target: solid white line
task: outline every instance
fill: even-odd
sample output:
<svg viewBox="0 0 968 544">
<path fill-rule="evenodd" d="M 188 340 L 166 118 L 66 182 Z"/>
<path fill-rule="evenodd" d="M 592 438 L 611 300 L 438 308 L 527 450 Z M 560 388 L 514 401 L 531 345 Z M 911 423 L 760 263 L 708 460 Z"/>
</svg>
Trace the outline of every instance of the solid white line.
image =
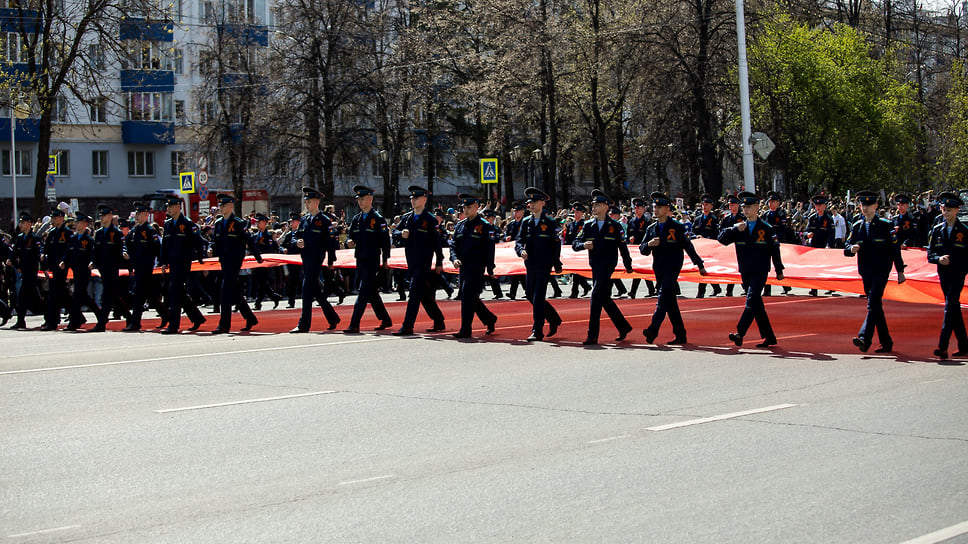
<svg viewBox="0 0 968 544">
<path fill-rule="evenodd" d="M 336 391 L 321 391 L 316 392 L 290 395 L 228 402 L 221 403 L 160 410 L 153 411 L 160 414 L 185 411 L 246 404 L 299 398 L 304 397 L 324 395 L 336 393 Z"/>
<path fill-rule="evenodd" d="M 81 527 L 79 525 L 72 525 L 68 526 L 53 528 L 30 532 L 8 535 L 8 538 L 18 538 L 48 533 L 68 530 Z"/>
<path fill-rule="evenodd" d="M 920 382 L 923 384 L 937 383 L 938 382 L 944 381 L 947 379 L 934 379 L 936 380 L 931 380 Z"/>
<path fill-rule="evenodd" d="M 601 439 L 590 441 L 589 440 L 588 444 L 595 444 L 627 438 L 631 438 L 631 435 L 622 435 L 618 436 Z"/>
<path fill-rule="evenodd" d="M 0 372 L 1 375 L 21 374 L 74 369 L 134 364 L 141 363 L 166 361 L 217 356 L 245 354 L 320 347 L 392 340 L 396 337 L 378 337 L 371 338 L 325 343 L 295 345 L 266 348 L 259 348 L 243 350 L 201 353 L 121 361 L 73 365 L 53 367 L 7 371 Z"/>
<path fill-rule="evenodd" d="M 646 429 L 650 431 L 663 431 L 683 427 L 701 424 L 740 417 L 799 406 L 796 404 L 781 404 L 767 407 L 709 417 L 689 420 L 677 423 L 651 427 Z"/>
<path fill-rule="evenodd" d="M 394 475 L 384 475 L 365 479 L 340 482 L 337 486 L 342 486 L 355 484 L 364 483 L 385 479 L 394 478 Z"/>
<path fill-rule="evenodd" d="M 914 539 L 903 542 L 902 544 L 936 544 L 964 534 L 968 533 L 968 522 L 964 522 L 959 524 L 948 527 Z"/>
</svg>

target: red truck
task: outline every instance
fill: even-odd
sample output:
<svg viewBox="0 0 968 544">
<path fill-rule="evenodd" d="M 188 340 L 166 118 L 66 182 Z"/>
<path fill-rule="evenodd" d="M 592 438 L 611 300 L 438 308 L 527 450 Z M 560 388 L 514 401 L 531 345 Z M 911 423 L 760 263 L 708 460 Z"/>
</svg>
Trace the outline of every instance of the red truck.
<svg viewBox="0 0 968 544">
<path fill-rule="evenodd" d="M 203 201 L 197 193 L 183 194 L 176 189 L 158 191 L 144 196 L 143 200 L 151 209 L 151 221 L 162 225 L 166 218 L 166 209 L 165 200 L 172 195 L 177 196 L 182 200 L 183 210 L 187 210 L 187 214 L 192 221 L 198 223 L 213 213 L 217 213 L 217 194 L 221 192 L 226 193 L 232 193 L 230 189 L 209 189 L 209 198 Z M 242 206 L 236 205 L 236 214 L 242 216 L 256 212 L 269 214 L 269 198 L 267 190 L 245 190 L 243 194 Z"/>
</svg>

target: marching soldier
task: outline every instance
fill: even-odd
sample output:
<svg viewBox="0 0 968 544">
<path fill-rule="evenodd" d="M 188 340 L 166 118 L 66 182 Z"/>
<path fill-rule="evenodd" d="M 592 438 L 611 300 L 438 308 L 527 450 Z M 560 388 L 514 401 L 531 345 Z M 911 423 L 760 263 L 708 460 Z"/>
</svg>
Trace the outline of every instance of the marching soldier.
<svg viewBox="0 0 968 544">
<path fill-rule="evenodd" d="M 729 333 L 729 338 L 738 346 L 742 346 L 744 337 L 753 321 L 756 321 L 763 342 L 756 346 L 762 348 L 774 346 L 777 341 L 769 320 L 762 297 L 762 290 L 767 281 L 772 261 L 778 281 L 783 279 L 783 265 L 781 261 L 779 244 L 770 225 L 758 218 L 760 199 L 754 193 L 742 192 L 738 196 L 743 205 L 743 209 L 746 220 L 720 232 L 719 242 L 724 245 L 735 244 L 738 260 L 738 267 L 747 295 L 745 308 L 737 326 L 737 333 Z"/>
<path fill-rule="evenodd" d="M 277 308 L 282 297 L 274 291 L 270 282 L 271 272 L 269 268 L 259 267 L 250 270 L 256 294 L 255 310 L 262 310 L 262 300 L 267 296 L 274 302 L 273 309 Z M 278 243 L 273 238 L 272 234 L 267 231 L 269 218 L 261 213 L 256 213 L 257 231 L 252 237 L 256 248 L 252 255 L 272 254 L 280 252 Z"/>
<path fill-rule="evenodd" d="M 47 234 L 43 244 L 44 252 L 42 260 L 45 270 L 49 272 L 48 283 L 47 307 L 44 323 L 40 330 L 45 331 L 51 331 L 56 330 L 61 320 L 61 308 L 70 308 L 70 296 L 67 285 L 67 270 L 60 267 L 66 256 L 69 240 L 72 234 L 65 224 L 65 217 L 63 209 L 57 208 L 51 211 L 50 218 L 51 229 Z"/>
<path fill-rule="evenodd" d="M 120 290 L 119 273 L 123 258 L 124 247 L 122 234 L 119 228 L 113 224 L 114 216 L 113 209 L 103 204 L 98 206 L 98 213 L 101 223 L 101 228 L 96 231 L 94 237 L 94 248 L 91 265 L 92 269 L 97 269 L 101 278 L 103 287 L 97 324 L 90 332 L 104 332 L 111 315 L 111 311 L 121 295 Z"/>
<path fill-rule="evenodd" d="M 515 242 L 519 235 L 522 223 L 525 219 L 526 205 L 514 200 L 511 205 L 513 213 L 513 220 L 508 222 L 505 227 L 503 241 L 508 242 Z M 525 279 L 526 275 L 510 275 L 509 298 L 513 301 L 516 297 L 517 291 L 519 287 L 526 289 Z"/>
<path fill-rule="evenodd" d="M 461 323 L 460 330 L 452 335 L 456 338 L 470 338 L 473 320 L 475 313 L 487 327 L 486 334 L 493 334 L 497 318 L 479 298 L 484 286 L 485 276 L 493 277 L 495 264 L 495 245 L 498 235 L 496 229 L 479 214 L 480 201 L 477 197 L 465 194 L 458 196 L 462 204 L 465 218 L 456 225 L 453 237 L 450 241 L 450 259 L 459 271 L 459 278 L 461 298 Z"/>
<path fill-rule="evenodd" d="M 88 288 L 92 275 L 90 266 L 93 258 L 94 240 L 87 230 L 92 222 L 91 218 L 82 213 L 76 213 L 75 218 L 75 233 L 70 239 L 65 259 L 59 266 L 63 269 L 72 271 L 74 289 L 68 321 L 65 331 L 76 331 L 87 321 L 81 310 L 85 305 L 100 316 L 100 310 L 88 294 Z"/>
<path fill-rule="evenodd" d="M 11 304 L 8 304 L 7 298 L 8 288 L 6 277 L 7 272 L 6 269 L 10 260 L 12 251 L 1 232 L 0 233 L 0 327 L 4 326 L 12 316 Z"/>
<path fill-rule="evenodd" d="M 960 297 L 968 270 L 968 228 L 958 220 L 957 215 L 964 202 L 953 192 L 943 192 L 938 197 L 938 201 L 942 206 L 943 221 L 931 228 L 927 256 L 928 262 L 937 265 L 938 274 L 945 300 L 944 317 L 938 347 L 933 353 L 940 359 L 946 360 L 948 356 L 948 345 L 953 331 L 958 343 L 958 350 L 953 356 L 968 356 L 968 337 L 961 309 Z"/>
<path fill-rule="evenodd" d="M 809 240 L 809 246 L 815 248 L 825 248 L 830 246 L 834 239 L 835 232 L 833 219 L 826 209 L 828 201 L 827 197 L 822 195 L 816 195 L 810 200 L 814 206 L 815 212 L 809 219 L 807 227 L 807 236 Z M 818 296 L 818 291 L 816 288 L 809 291 L 810 296 Z"/>
<path fill-rule="evenodd" d="M 26 211 L 20 213 L 20 233 L 15 240 L 9 264 L 15 268 L 20 280 L 20 288 L 18 292 L 16 309 L 17 320 L 11 329 L 26 329 L 25 317 L 29 308 L 35 308 L 39 306 L 40 299 L 37 282 L 41 253 L 41 239 L 32 230 L 34 218 Z"/>
<path fill-rule="evenodd" d="M 701 199 L 703 213 L 693 221 L 692 231 L 695 236 L 710 239 L 717 239 L 719 234 L 719 218 L 712 212 L 715 200 L 710 194 L 702 194 Z M 706 290 L 706 283 L 698 283 L 697 298 L 704 298 Z M 722 288 L 717 284 L 712 284 L 713 291 L 711 296 L 717 296 L 722 292 Z"/>
<path fill-rule="evenodd" d="M 212 244 L 208 251 L 209 257 L 218 257 L 221 270 L 221 281 L 219 306 L 221 314 L 217 328 L 212 331 L 213 335 L 229 333 L 231 329 L 233 306 L 247 322 L 241 331 L 248 332 L 259 322 L 239 288 L 238 280 L 247 247 L 259 264 L 263 261 L 259 246 L 254 237 L 249 235 L 247 231 L 248 223 L 234 214 L 235 198 L 229 194 L 217 194 L 220 216 L 215 222 L 213 232 Z"/>
<path fill-rule="evenodd" d="M 571 224 L 566 226 L 564 234 L 564 245 L 573 246 L 574 242 L 581 233 L 587 219 L 585 217 L 586 207 L 578 202 L 574 202 L 571 207 L 574 215 L 574 220 Z M 587 296 L 591 288 L 586 277 L 576 274 L 572 274 L 572 284 L 571 293 L 569 297 L 573 299 L 578 298 L 578 293 L 579 285 L 582 289 L 582 297 Z"/>
<path fill-rule="evenodd" d="M 896 240 L 896 235 L 892 223 L 877 216 L 878 195 L 871 191 L 859 191 L 856 196 L 863 218 L 853 224 L 844 251 L 845 256 L 858 258 L 858 271 L 863 281 L 865 293 L 867 297 L 867 315 L 857 336 L 851 341 L 863 352 L 867 352 L 872 343 L 875 328 L 881 345 L 875 352 L 880 353 L 892 352 L 893 342 L 888 330 L 882 300 L 888 281 L 892 265 L 898 271 L 898 284 L 903 283 L 905 279 L 903 271 L 905 267 Z"/>
<path fill-rule="evenodd" d="M 745 217 L 740 210 L 740 199 L 735 195 L 728 195 L 726 199 L 726 205 L 728 212 L 722 219 L 720 223 L 720 236 L 724 230 L 730 228 L 740 222 L 745 222 Z M 725 296 L 732 297 L 734 292 L 735 284 L 730 282 L 726 287 L 725 292 Z M 737 262 L 739 258 L 739 251 L 737 247 L 736 252 Z"/>
<path fill-rule="evenodd" d="M 669 217 L 672 204 L 671 199 L 663 193 L 655 192 L 650 195 L 653 202 L 653 213 L 655 221 L 647 230 L 645 238 L 639 247 L 641 255 L 653 255 L 653 268 L 658 284 L 658 301 L 650 324 L 643 332 L 648 343 L 654 342 L 663 321 L 667 314 L 673 329 L 674 337 L 668 344 L 679 345 L 687 343 L 686 332 L 677 301 L 678 287 L 678 279 L 683 263 L 683 251 L 687 254 L 703 276 L 707 275 L 703 261 L 697 253 L 682 224 Z"/>
<path fill-rule="evenodd" d="M 893 225 L 896 231 L 897 240 L 902 250 L 908 247 L 920 247 L 920 241 L 918 223 L 910 211 L 911 197 L 905 194 L 897 194 L 894 199 L 897 206 L 897 214 L 893 220 Z"/>
<path fill-rule="evenodd" d="M 286 289 L 288 300 L 287 308 L 294 308 L 296 296 L 301 282 L 301 266 L 297 264 L 285 264 L 287 274 Z M 289 214 L 289 231 L 284 234 L 280 244 L 281 252 L 288 255 L 298 255 L 301 250 L 297 247 L 293 237 L 299 225 L 301 217 L 298 213 L 293 212 Z"/>
<path fill-rule="evenodd" d="M 592 193 L 592 212 L 594 217 L 585 223 L 573 244 L 573 249 L 577 251 L 588 250 L 589 262 L 592 269 L 592 288 L 588 334 L 582 345 L 594 345 L 598 343 L 601 314 L 603 308 L 619 332 L 616 341 L 623 341 L 632 328 L 611 297 L 612 278 L 620 253 L 627 274 L 632 272 L 632 261 L 625 241 L 624 232 L 621 224 L 607 216 L 612 200 L 601 190 L 595 189 Z"/>
<path fill-rule="evenodd" d="M 410 274 L 410 289 L 407 307 L 401 328 L 393 332 L 394 336 L 411 336 L 420 305 L 433 321 L 433 326 L 426 332 L 439 332 L 445 329 L 444 317 L 436 302 L 435 287 L 441 272 L 443 259 L 442 242 L 437 217 L 425 209 L 430 193 L 422 187 L 413 185 L 408 187 L 412 211 L 404 214 L 393 233 L 394 240 L 405 248 L 407 267 Z"/>
<path fill-rule="evenodd" d="M 392 326 L 392 322 L 383 302 L 379 290 L 379 277 L 381 270 L 389 270 L 388 262 L 390 255 L 390 242 L 389 229 L 385 218 L 373 208 L 373 190 L 360 184 L 353 188 L 360 211 L 353 217 L 349 226 L 346 247 L 353 250 L 356 263 L 356 277 L 358 294 L 348 328 L 342 332 L 350 334 L 359 333 L 361 319 L 368 303 L 371 307 L 381 324 L 373 330 L 384 330 Z"/>
<path fill-rule="evenodd" d="M 638 245 L 646 241 L 646 230 L 652 221 L 644 216 L 646 204 L 645 200 L 636 197 L 632 201 L 634 216 L 629 220 L 626 231 L 629 245 Z M 631 283 L 629 295 L 633 300 L 636 296 L 638 287 L 643 280 L 640 278 L 634 278 Z M 656 288 L 654 282 L 650 280 L 644 280 L 649 293 L 648 298 L 656 295 Z"/>
<path fill-rule="evenodd" d="M 320 210 L 319 205 L 322 194 L 310 187 L 303 187 L 304 201 L 307 212 L 302 218 L 298 229 L 294 237 L 302 259 L 304 276 L 302 289 L 303 303 L 300 319 L 297 325 L 290 333 L 307 333 L 311 329 L 313 302 L 317 299 L 328 322 L 328 330 L 334 330 L 340 322 L 340 317 L 326 299 L 318 296 L 320 289 L 320 275 L 322 271 L 324 259 L 327 259 L 327 269 L 332 272 L 336 258 L 336 248 L 332 223 L 327 215 Z"/>
<path fill-rule="evenodd" d="M 768 205 L 769 209 L 764 215 L 763 219 L 774 228 L 778 243 L 787 242 L 790 238 L 787 215 L 785 211 L 779 207 L 782 199 L 778 192 L 771 191 L 768 194 Z M 771 286 L 767 285 L 764 289 L 764 296 L 771 296 Z M 783 286 L 782 288 L 785 295 L 790 292 L 791 288 L 787 286 Z"/>
<path fill-rule="evenodd" d="M 133 273 L 134 283 L 134 293 L 132 301 L 131 318 L 122 332 L 136 332 L 141 330 L 142 325 L 141 321 L 146 302 L 155 308 L 162 320 L 160 328 L 165 328 L 169 320 L 168 309 L 159 296 L 158 281 L 153 273 L 156 260 L 160 254 L 161 245 L 156 230 L 148 221 L 150 213 L 149 207 L 141 202 L 134 202 L 132 206 L 135 213 L 135 225 L 125 238 L 125 252 L 123 256 L 128 262 L 129 268 Z"/>
<path fill-rule="evenodd" d="M 529 187 L 524 191 L 528 199 L 527 204 L 531 212 L 531 216 L 522 220 L 515 246 L 516 254 L 523 259 L 526 269 L 525 293 L 532 305 L 533 327 L 527 341 L 541 341 L 544 337 L 544 323 L 549 322 L 548 337 L 553 336 L 563 321 L 552 305 L 546 301 L 548 284 L 551 280 L 551 269 L 560 274 L 562 270 L 562 264 L 560 259 L 561 245 L 558 240 L 557 221 L 544 210 L 545 202 L 550 199 L 547 194 L 534 187 Z"/>
<path fill-rule="evenodd" d="M 168 269 L 169 280 L 168 293 L 168 306 L 169 320 L 168 327 L 163 330 L 161 334 L 178 334 L 181 321 L 182 307 L 193 324 L 189 331 L 196 331 L 206 320 L 188 294 L 187 285 L 191 271 L 191 262 L 196 259 L 202 261 L 200 239 L 197 232 L 197 226 L 181 212 L 181 199 L 176 196 L 171 196 L 166 200 L 167 210 L 170 218 L 165 221 L 159 262 Z"/>
</svg>

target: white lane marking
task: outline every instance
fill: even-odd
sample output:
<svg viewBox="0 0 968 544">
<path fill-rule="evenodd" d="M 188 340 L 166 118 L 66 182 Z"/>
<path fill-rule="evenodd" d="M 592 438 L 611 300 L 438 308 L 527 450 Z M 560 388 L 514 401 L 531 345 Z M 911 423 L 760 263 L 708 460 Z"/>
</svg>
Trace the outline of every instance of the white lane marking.
<svg viewBox="0 0 968 544">
<path fill-rule="evenodd" d="M 394 475 L 381 475 L 383 476 L 378 476 L 359 480 L 355 480 L 340 482 L 337 486 L 343 486 L 364 483 L 386 479 L 394 478 Z"/>
<path fill-rule="evenodd" d="M 81 526 L 79 525 L 72 525 L 68 526 L 54 528 L 36 531 L 8 535 L 8 538 L 18 538 L 36 535 L 68 530 L 78 528 Z"/>
<path fill-rule="evenodd" d="M 160 410 L 153 411 L 160 414 L 185 411 L 220 407 L 272 401 L 292 399 L 306 397 L 324 395 L 336 393 L 336 391 L 321 391 L 315 392 L 264 398 L 235 401 L 212 404 Z"/>
<path fill-rule="evenodd" d="M 607 442 L 627 438 L 631 438 L 631 435 L 623 435 L 601 439 L 590 441 L 589 440 L 588 444 L 595 444 Z"/>
<path fill-rule="evenodd" d="M 922 536 L 914 539 L 903 542 L 902 544 L 936 544 L 964 534 L 968 533 L 968 522 L 964 522 Z"/>
<path fill-rule="evenodd" d="M 141 363 L 166 361 L 196 358 L 206 358 L 214 356 L 220 356 L 267 352 L 320 347 L 392 340 L 396 340 L 396 337 L 379 337 L 373 338 L 323 343 L 273 347 L 269 348 L 259 348 L 243 350 L 201 353 L 173 356 L 109 362 L 85 364 L 7 371 L 0 372 L 0 375 L 22 374 L 62 370 L 108 366 L 127 365 Z"/>
<path fill-rule="evenodd" d="M 683 427 L 701 424 L 740 417 L 799 406 L 798 404 L 781 404 L 772 406 L 744 411 L 725 414 L 704 418 L 693 419 L 681 422 L 651 427 L 646 429 L 650 431 L 663 431 Z"/>
<path fill-rule="evenodd" d="M 947 379 L 934 379 L 936 380 L 931 380 L 920 382 L 923 384 L 937 383 L 938 382 L 944 381 Z"/>
</svg>

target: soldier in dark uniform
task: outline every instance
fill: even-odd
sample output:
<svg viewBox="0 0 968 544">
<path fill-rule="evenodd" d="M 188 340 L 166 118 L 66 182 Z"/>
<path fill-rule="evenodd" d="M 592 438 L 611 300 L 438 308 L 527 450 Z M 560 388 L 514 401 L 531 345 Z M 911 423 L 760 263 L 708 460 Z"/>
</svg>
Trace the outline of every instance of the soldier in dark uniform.
<svg viewBox="0 0 968 544">
<path fill-rule="evenodd" d="M 375 330 L 384 330 L 392 326 L 392 322 L 380 295 L 379 278 L 381 272 L 389 269 L 388 263 L 391 247 L 389 229 L 386 220 L 377 210 L 373 209 L 373 190 L 360 184 L 353 188 L 360 211 L 352 219 L 347 233 L 346 248 L 353 249 L 356 262 L 356 278 L 358 294 L 349 325 L 343 332 L 348 334 L 359 333 L 361 320 L 368 303 L 372 308 L 374 313 L 381 323 Z"/>
<path fill-rule="evenodd" d="M 180 328 L 182 308 L 194 325 L 188 330 L 196 331 L 206 320 L 188 294 L 187 285 L 191 271 L 191 264 L 194 259 L 202 260 L 200 239 L 197 232 L 197 226 L 181 211 L 181 199 L 173 195 L 166 200 L 169 219 L 165 221 L 159 262 L 167 268 L 169 277 L 168 298 L 169 322 L 167 328 L 161 334 L 178 334 Z"/>
<path fill-rule="evenodd" d="M 282 297 L 274 291 L 270 280 L 272 271 L 266 267 L 259 267 L 250 270 L 253 285 L 256 295 L 255 310 L 261 310 L 264 298 L 268 296 L 274 303 L 273 309 L 277 308 Z M 280 251 L 278 243 L 274 240 L 272 234 L 267 229 L 269 218 L 261 213 L 256 213 L 257 231 L 252 237 L 257 250 L 253 255 L 272 254 L 278 254 Z"/>
<path fill-rule="evenodd" d="M 319 205 L 322 194 L 309 187 L 303 187 L 304 201 L 307 212 L 302 218 L 300 225 L 294 237 L 302 259 L 304 276 L 302 289 L 303 303 L 300 319 L 297 325 L 290 333 L 308 333 L 311 326 L 314 299 L 318 302 L 328 323 L 327 331 L 335 329 L 340 321 L 340 317 L 325 298 L 318 297 L 320 289 L 320 275 L 322 271 L 324 258 L 327 260 L 327 269 L 333 271 L 336 258 L 336 248 L 333 225 L 329 217 L 320 210 Z"/>
<path fill-rule="evenodd" d="M 632 200 L 634 215 L 628 222 L 626 233 L 629 245 L 638 245 L 644 242 L 646 230 L 653 220 L 646 218 L 644 214 L 646 203 L 644 199 L 638 198 Z M 629 295 L 632 299 L 636 298 L 637 290 L 642 280 L 641 278 L 633 278 L 629 291 Z M 656 287 L 653 281 L 649 280 L 644 280 L 648 291 L 648 298 L 656 295 Z"/>
<path fill-rule="evenodd" d="M 674 337 L 668 344 L 679 345 L 687 343 L 686 332 L 677 301 L 678 287 L 678 279 L 683 263 L 683 252 L 689 255 L 690 259 L 699 269 L 701 275 L 707 275 L 703 261 L 699 256 L 686 232 L 685 226 L 669 217 L 672 205 L 671 199 L 662 192 L 652 193 L 654 223 L 649 226 L 639 248 L 641 255 L 653 255 L 653 268 L 659 287 L 657 305 L 650 324 L 643 332 L 648 343 L 654 342 L 663 321 L 667 314 L 673 329 Z"/>
<path fill-rule="evenodd" d="M 9 299 L 10 303 L 8 305 L 7 295 L 9 287 L 6 276 L 8 263 L 9 263 L 12 251 L 1 232 L 0 233 L 0 327 L 4 326 L 12 316 L 12 312 L 11 307 L 13 299 Z"/>
<path fill-rule="evenodd" d="M 881 345 L 875 352 L 880 353 L 892 352 L 893 342 L 888 330 L 882 300 L 892 266 L 898 271 L 898 283 L 903 283 L 905 279 L 903 271 L 905 267 L 897 244 L 893 223 L 877 217 L 878 195 L 871 191 L 860 191 L 856 195 L 863 217 L 852 225 L 844 252 L 845 256 L 858 258 L 858 272 L 862 279 L 867 300 L 867 315 L 857 336 L 851 341 L 863 352 L 867 352 L 872 343 L 875 328 Z"/>
<path fill-rule="evenodd" d="M 26 329 L 25 319 L 28 309 L 34 309 L 40 306 L 40 299 L 37 278 L 40 264 L 42 243 L 40 237 L 33 232 L 33 218 L 28 212 L 20 212 L 20 233 L 15 240 L 11 255 L 10 265 L 14 267 L 20 279 L 20 287 L 17 298 L 17 320 L 11 329 Z"/>
<path fill-rule="evenodd" d="M 75 218 L 75 232 L 69 241 L 68 248 L 65 259 L 59 266 L 63 269 L 72 271 L 74 290 L 66 331 L 75 331 L 87 321 L 82 312 L 82 308 L 86 306 L 99 315 L 101 311 L 88 294 L 88 287 L 92 276 L 91 267 L 93 256 L 94 240 L 88 231 L 91 222 L 91 218 L 82 213 L 76 213 Z"/>
<path fill-rule="evenodd" d="M 716 201 L 711 195 L 707 194 L 701 195 L 702 210 L 702 214 L 693 221 L 692 232 L 695 237 L 700 237 L 710 239 L 717 239 L 719 234 L 719 220 L 717 216 L 713 211 L 713 207 Z M 704 298 L 706 290 L 706 283 L 699 283 L 697 289 L 697 298 Z M 719 284 L 712 284 L 713 291 L 711 296 L 717 296 L 723 291 Z"/>
<path fill-rule="evenodd" d="M 235 198 L 229 194 L 218 194 L 217 199 L 221 216 L 214 223 L 212 243 L 208 251 L 209 256 L 218 258 L 221 270 L 221 279 L 219 309 L 221 314 L 217 328 L 212 331 L 213 335 L 229 333 L 231 329 L 233 306 L 246 321 L 246 325 L 240 330 L 244 332 L 250 331 L 258 322 L 245 297 L 239 287 L 238 280 L 247 249 L 251 252 L 257 262 L 261 264 L 263 260 L 259 245 L 253 236 L 248 233 L 248 223 L 234 214 Z"/>
<path fill-rule="evenodd" d="M 726 199 L 726 205 L 728 212 L 722 219 L 720 223 L 720 236 L 724 230 L 730 228 L 740 222 L 745 222 L 746 218 L 740 210 L 740 203 L 739 198 L 735 195 L 728 195 Z M 726 285 L 725 296 L 729 297 L 733 296 L 735 285 L 733 282 Z M 739 251 L 737 247 L 736 251 L 737 261 L 739 258 Z"/>
<path fill-rule="evenodd" d="M 131 318 L 123 330 L 125 332 L 136 332 L 141 330 L 142 325 L 141 321 L 146 302 L 157 311 L 162 320 L 160 328 L 165 328 L 169 320 L 168 310 L 159 295 L 159 283 L 153 273 L 156 260 L 160 254 L 161 244 L 155 228 L 148 221 L 150 213 L 149 207 L 141 202 L 134 202 L 132 206 L 135 212 L 135 225 L 125 238 L 125 252 L 123 256 L 128 262 L 129 270 L 133 272 L 134 285 L 132 303 Z"/>
<path fill-rule="evenodd" d="M 927 257 L 929 263 L 936 264 L 941 287 L 945 298 L 944 317 L 938 347 L 933 353 L 942 360 L 948 359 L 948 346 L 952 332 L 958 341 L 958 351 L 953 354 L 959 356 L 968 355 L 968 338 L 962 313 L 960 299 L 968 269 L 968 227 L 957 219 L 959 208 L 965 204 L 957 195 L 951 192 L 943 192 L 938 197 L 938 201 L 942 206 L 943 221 L 932 228 L 929 237 Z"/>
<path fill-rule="evenodd" d="M 52 228 L 46 235 L 43 246 L 44 250 L 42 260 L 45 270 L 49 272 L 48 281 L 47 307 L 45 315 L 45 321 L 40 330 L 45 331 L 51 331 L 56 330 L 61 320 L 61 308 L 70 308 L 70 296 L 67 284 L 67 270 L 60 267 L 66 256 L 69 240 L 72 234 L 66 225 L 64 212 L 59 208 L 53 210 L 50 215 L 50 223 Z"/>
<path fill-rule="evenodd" d="M 294 308 L 296 296 L 298 292 L 301 281 L 301 266 L 297 264 L 286 264 L 285 267 L 287 274 L 286 289 L 286 293 L 288 300 L 287 308 Z M 296 245 L 294 238 L 295 232 L 298 228 L 300 220 L 300 215 L 294 212 L 289 214 L 289 231 L 283 235 L 280 245 L 280 249 L 284 254 L 291 255 L 298 255 L 301 251 Z"/>
<path fill-rule="evenodd" d="M 574 202 L 571 207 L 574 215 L 574 220 L 570 225 L 566 226 L 564 236 L 564 245 L 573 246 L 574 242 L 580 234 L 587 220 L 585 217 L 586 207 L 578 202 Z M 578 298 L 578 293 L 579 285 L 582 289 L 581 297 L 585 297 L 591 289 L 587 279 L 579 274 L 572 274 L 572 284 L 571 293 L 569 297 L 573 299 Z"/>
<path fill-rule="evenodd" d="M 520 232 L 522 222 L 525 220 L 526 205 L 514 200 L 511 205 L 514 219 L 506 224 L 503 235 L 503 242 L 515 242 Z M 519 287 L 526 289 L 525 281 L 526 275 L 510 275 L 509 298 L 513 301 L 516 297 L 517 291 Z"/>
<path fill-rule="evenodd" d="M 921 245 L 917 220 L 910 211 L 911 198 L 905 194 L 897 194 L 894 199 L 897 205 L 897 214 L 893 220 L 893 224 L 896 231 L 897 242 L 902 250 L 908 247 L 920 247 Z"/>
<path fill-rule="evenodd" d="M 497 228 L 496 223 L 497 212 L 491 209 L 484 209 L 478 214 L 494 229 L 495 235 L 495 242 L 500 239 L 501 235 L 500 229 Z M 504 296 L 500 280 L 498 277 L 492 275 L 485 277 L 485 282 L 490 288 L 495 300 L 498 300 L 504 298 Z"/>
<path fill-rule="evenodd" d="M 398 336 L 411 336 L 419 308 L 422 304 L 425 311 L 435 324 L 426 332 L 439 332 L 445 329 L 444 317 L 436 302 L 435 287 L 443 267 L 442 238 L 436 216 L 425 209 L 430 192 L 419 186 L 413 185 L 408 187 L 412 211 L 403 215 L 392 236 L 397 246 L 404 246 L 410 280 L 410 291 L 406 312 L 401 328 L 391 334 Z"/>
<path fill-rule="evenodd" d="M 768 211 L 764 214 L 763 219 L 774 228 L 778 243 L 786 243 L 791 239 L 789 228 L 787 214 L 780 206 L 783 198 L 777 192 L 771 191 L 768 194 Z M 771 286 L 767 285 L 764 289 L 764 296 L 772 296 Z M 791 288 L 786 285 L 782 287 L 784 294 L 790 293 Z"/>
<path fill-rule="evenodd" d="M 522 221 L 515 245 L 515 253 L 523 259 L 526 269 L 525 291 L 533 309 L 533 329 L 527 341 L 540 341 L 545 337 L 544 326 L 546 320 L 549 326 L 548 336 L 554 336 L 562 322 L 558 313 L 546 299 L 548 284 L 552 280 L 551 269 L 560 274 L 562 270 L 562 264 L 560 259 L 561 245 L 558 238 L 557 221 L 544 210 L 545 202 L 550 199 L 547 194 L 534 187 L 530 187 L 525 190 L 531 215 Z"/>
<path fill-rule="evenodd" d="M 737 326 L 737 333 L 729 333 L 729 338 L 738 346 L 742 345 L 743 339 L 754 320 L 756 321 L 763 342 L 756 347 L 770 347 L 777 344 L 777 340 L 769 320 L 762 297 L 762 290 L 767 281 L 772 261 L 778 281 L 783 279 L 783 265 L 781 260 L 779 244 L 776 239 L 772 227 L 758 217 L 760 199 L 754 193 L 742 192 L 738 196 L 742 203 L 746 219 L 727 229 L 721 231 L 719 241 L 724 245 L 734 244 L 738 255 L 738 267 L 747 295 L 745 308 Z"/>
<path fill-rule="evenodd" d="M 601 190 L 595 189 L 592 193 L 592 212 L 594 217 L 585 223 L 572 246 L 575 251 L 588 250 L 589 262 L 592 269 L 592 287 L 588 335 L 582 345 L 593 345 L 598 343 L 601 313 L 604 309 L 618 331 L 617 341 L 623 341 L 632 328 L 611 297 L 612 275 L 615 271 L 620 253 L 626 273 L 632 273 L 632 263 L 621 224 L 607 216 L 612 200 Z"/>
<path fill-rule="evenodd" d="M 829 248 L 834 240 L 835 231 L 833 218 L 827 213 L 826 208 L 828 201 L 827 197 L 822 195 L 815 195 L 810 201 L 814 204 L 815 213 L 810 216 L 807 227 L 807 236 L 809 240 L 809 247 L 818 248 Z M 809 296 L 818 296 L 818 289 L 810 289 Z"/>
<path fill-rule="evenodd" d="M 98 212 L 101 222 L 101 228 L 96 231 L 94 237 L 94 249 L 92 257 L 91 267 L 98 270 L 102 283 L 103 288 L 100 303 L 100 311 L 97 316 L 98 320 L 96 325 L 90 332 L 104 332 L 106 325 L 110 318 L 112 308 L 119 302 L 120 294 L 119 270 L 122 264 L 124 248 L 123 236 L 119 228 L 113 224 L 114 214 L 113 209 L 101 203 L 98 207 Z"/>
<path fill-rule="evenodd" d="M 465 218 L 456 225 L 453 237 L 450 241 L 450 259 L 459 270 L 459 281 L 461 297 L 461 326 L 459 332 L 452 334 L 456 338 L 470 338 L 473 319 L 475 313 L 487 328 L 486 334 L 494 333 L 497 317 L 489 311 L 480 298 L 486 276 L 493 277 L 494 271 L 495 245 L 498 235 L 497 230 L 478 213 L 480 202 L 476 196 L 466 195 L 457 195 L 463 206 Z"/>
</svg>

